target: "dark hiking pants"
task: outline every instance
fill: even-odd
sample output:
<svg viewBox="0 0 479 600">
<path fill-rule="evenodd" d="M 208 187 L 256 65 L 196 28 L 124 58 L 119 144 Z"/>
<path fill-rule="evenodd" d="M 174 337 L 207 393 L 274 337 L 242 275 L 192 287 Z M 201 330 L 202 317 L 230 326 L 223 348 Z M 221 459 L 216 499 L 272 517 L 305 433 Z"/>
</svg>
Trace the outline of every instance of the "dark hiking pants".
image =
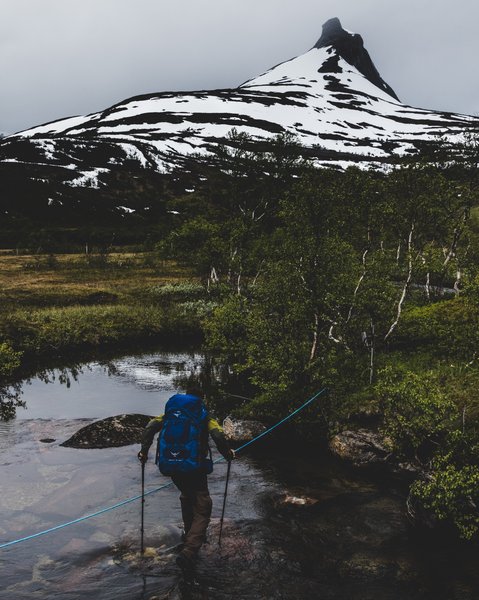
<svg viewBox="0 0 479 600">
<path fill-rule="evenodd" d="M 173 482 L 181 492 L 180 499 L 185 532 L 186 535 L 183 552 L 192 558 L 196 556 L 201 546 L 205 542 L 207 528 L 209 523 L 212 509 L 212 501 L 209 493 L 206 473 L 194 473 L 176 474 L 171 476 Z"/>
</svg>

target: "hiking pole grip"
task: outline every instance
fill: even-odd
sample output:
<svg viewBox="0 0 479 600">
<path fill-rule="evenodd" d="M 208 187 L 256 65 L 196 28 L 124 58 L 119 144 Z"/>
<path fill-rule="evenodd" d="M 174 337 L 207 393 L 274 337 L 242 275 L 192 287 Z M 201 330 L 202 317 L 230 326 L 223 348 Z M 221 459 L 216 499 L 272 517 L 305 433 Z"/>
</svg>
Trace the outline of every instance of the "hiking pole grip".
<svg viewBox="0 0 479 600">
<path fill-rule="evenodd" d="M 230 477 L 231 464 L 231 460 L 228 461 L 226 481 L 223 502 L 222 513 L 220 523 L 220 527 L 218 544 L 221 548 L 221 543 L 223 526 L 225 511 L 227 494 L 228 490 L 228 486 Z"/>
<path fill-rule="evenodd" d="M 145 554 L 144 553 L 144 514 L 145 496 L 144 492 L 145 486 L 145 463 L 143 460 L 141 463 L 141 546 L 140 544 L 141 555 Z"/>
</svg>

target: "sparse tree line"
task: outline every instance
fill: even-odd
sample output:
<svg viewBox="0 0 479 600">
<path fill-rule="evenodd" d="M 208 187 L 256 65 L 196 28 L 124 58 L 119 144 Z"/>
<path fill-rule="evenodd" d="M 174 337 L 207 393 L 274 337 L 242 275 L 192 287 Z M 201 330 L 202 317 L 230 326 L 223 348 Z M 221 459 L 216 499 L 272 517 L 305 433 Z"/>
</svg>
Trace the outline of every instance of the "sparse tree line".
<svg viewBox="0 0 479 600">
<path fill-rule="evenodd" d="M 221 376 L 217 384 L 221 390 L 252 397 L 225 401 L 223 408 L 256 417 L 274 418 L 287 412 L 298 400 L 326 386 L 331 390 L 318 411 L 311 410 L 305 418 L 309 431 L 330 433 L 368 423 L 381 431 L 391 450 L 402 460 L 414 462 L 425 474 L 413 484 L 413 497 L 440 519 L 453 524 L 466 539 L 475 536 L 479 527 L 479 375 L 477 350 L 479 343 L 479 151 L 477 140 L 472 134 L 460 149 L 451 149 L 443 142 L 384 170 L 368 171 L 352 167 L 345 171 L 313 168 L 304 149 L 288 136 L 278 137 L 271 146 L 259 149 L 248 136 L 232 133 L 226 146 L 217 149 L 213 158 L 192 160 L 188 173 L 170 173 L 171 187 L 162 189 L 161 213 L 169 218 L 159 226 L 161 240 L 156 246 L 157 256 L 194 270 L 204 286 L 203 308 L 194 321 L 201 319 L 208 349 Z M 18 348 L 7 339 L 0 347 L 0 373 L 5 381 L 19 365 Z M 4 396 L 3 408 L 8 418 L 14 408 L 14 397 Z M 181 329 L 184 314 L 173 325 Z M 179 193 L 188 179 L 188 193 Z M 138 182 L 138 203 L 144 202 Z M 44 328 L 50 336 L 52 327 L 49 321 Z M 145 185 L 145 194 L 151 197 L 152 189 Z"/>
<path fill-rule="evenodd" d="M 360 422 L 362 413 L 375 414 L 377 426 L 383 431 L 393 452 L 420 465 L 428 476 L 414 485 L 414 492 L 438 517 L 452 520 L 465 538 L 473 536 L 479 527 L 479 488 L 471 483 L 479 479 L 478 379 L 477 356 L 479 309 L 479 240 L 477 163 L 479 155 L 473 136 L 454 157 L 442 142 L 425 155 L 406 160 L 387 171 L 374 172 L 351 168 L 343 172 L 315 169 L 302 156 L 301 148 L 291 139 L 280 138 L 268 152 L 253 152 L 248 137 L 233 135 L 229 146 L 218 151 L 218 166 L 193 193 L 173 201 L 174 208 L 184 217 L 159 247 L 162 255 L 193 265 L 209 289 L 223 289 L 223 301 L 204 325 L 209 346 L 217 361 L 227 364 L 234 382 L 251 385 L 254 399 L 232 407 L 246 415 L 284 415 L 292 398 L 304 397 L 326 384 L 331 390 L 327 403 L 323 403 L 321 419 L 330 432 Z M 449 485 L 436 474 L 454 469 Z M 440 503 L 438 486 L 450 485 Z"/>
</svg>

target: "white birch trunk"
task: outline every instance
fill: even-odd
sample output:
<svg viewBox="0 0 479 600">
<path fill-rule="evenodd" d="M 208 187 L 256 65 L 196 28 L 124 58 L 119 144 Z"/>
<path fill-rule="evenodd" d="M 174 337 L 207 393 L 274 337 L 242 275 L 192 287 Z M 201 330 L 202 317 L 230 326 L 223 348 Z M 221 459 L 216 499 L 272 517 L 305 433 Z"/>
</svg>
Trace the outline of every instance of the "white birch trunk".
<svg viewBox="0 0 479 600">
<path fill-rule="evenodd" d="M 339 338 L 335 338 L 333 335 L 333 331 L 335 326 L 337 323 L 332 323 L 334 324 L 331 324 L 328 334 L 328 338 L 336 343 L 341 343 L 341 341 Z"/>
<path fill-rule="evenodd" d="M 242 271 L 241 267 L 240 267 L 237 279 L 237 294 L 240 295 L 241 295 L 241 283 Z"/>
<path fill-rule="evenodd" d="M 375 349 L 375 329 L 373 320 L 371 318 L 371 331 L 370 354 L 370 376 L 369 380 L 370 386 L 373 382 L 374 378 L 374 371 Z"/>
<path fill-rule="evenodd" d="M 353 293 L 353 299 L 349 309 L 346 321 L 346 325 L 350 321 L 354 307 L 357 294 L 364 279 L 367 271 L 366 266 L 366 258 L 369 251 L 368 247 L 364 252 L 362 257 L 363 271 L 359 279 L 355 289 Z"/>
<path fill-rule="evenodd" d="M 402 310 L 402 306 L 404 302 L 412 277 L 413 266 L 412 251 L 412 242 L 415 225 L 416 224 L 412 223 L 408 238 L 408 272 L 406 280 L 404 284 L 400 299 L 398 303 L 396 318 L 390 327 L 384 338 L 385 342 L 394 330 L 398 324 L 401 316 Z"/>
<path fill-rule="evenodd" d="M 456 226 L 454 230 L 453 239 L 450 247 L 446 257 L 442 266 L 446 267 L 452 258 L 455 256 L 458 242 L 463 230 L 465 223 L 467 219 L 467 215 L 468 211 L 464 210 L 462 217 L 462 223 Z"/>
<path fill-rule="evenodd" d="M 314 326 L 313 341 L 311 349 L 309 361 L 312 362 L 314 359 L 316 354 L 319 334 L 318 330 L 319 326 L 319 317 L 317 313 L 315 313 L 314 316 Z"/>
<path fill-rule="evenodd" d="M 456 279 L 454 285 L 454 289 L 457 297 L 460 293 L 460 289 L 459 287 L 462 276 L 461 270 L 458 268 L 456 272 Z"/>
</svg>

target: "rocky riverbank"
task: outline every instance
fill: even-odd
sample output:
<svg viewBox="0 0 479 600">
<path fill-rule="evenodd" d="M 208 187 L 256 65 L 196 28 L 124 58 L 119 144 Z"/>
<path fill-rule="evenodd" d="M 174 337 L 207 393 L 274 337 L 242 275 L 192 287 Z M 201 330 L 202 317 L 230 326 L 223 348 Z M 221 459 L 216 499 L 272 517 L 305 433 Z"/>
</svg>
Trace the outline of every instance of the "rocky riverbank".
<svg viewBox="0 0 479 600">
<path fill-rule="evenodd" d="M 356 430 L 346 430 L 331 437 L 329 441 L 329 449 L 332 454 L 356 469 L 382 476 L 393 476 L 405 484 L 404 511 L 411 523 L 423 528 L 434 529 L 441 525 L 437 518 L 406 491 L 413 480 L 427 475 L 426 471 L 417 463 L 399 461 L 392 451 L 388 440 L 377 431 L 358 429 Z M 96 421 L 83 427 L 60 445 L 65 447 L 84 449 L 96 449 L 125 446 L 140 443 L 143 429 L 153 416 L 137 414 L 123 414 Z M 224 422 L 225 435 L 236 445 L 252 440 L 267 429 L 261 422 L 250 420 L 237 420 L 227 417 Z M 291 496 L 286 493 L 284 503 L 301 506 L 316 504 L 315 499 Z"/>
<path fill-rule="evenodd" d="M 59 445 L 72 448 L 96 449 L 125 446 L 140 443 L 143 431 L 148 422 L 155 417 L 141 414 L 122 414 L 96 421 L 83 427 Z M 250 441 L 255 437 L 261 434 L 266 428 L 263 424 L 257 421 L 237 420 L 228 417 L 224 423 L 225 436 L 233 443 L 238 443 Z"/>
<path fill-rule="evenodd" d="M 477 552 L 454 541 L 420 536 L 412 529 L 406 515 L 404 487 L 372 470 L 352 468 L 327 451 L 293 448 L 270 436 L 261 446 L 252 445 L 233 462 L 221 550 L 218 546 L 218 529 L 224 489 L 225 466 L 217 465 L 209 480 L 214 509 L 208 543 L 202 550 L 195 584 L 185 582 L 175 564 L 175 552 L 166 550 L 180 541 L 178 496 L 171 487 L 147 497 L 145 545 L 153 549 L 144 560 L 139 560 L 139 504 L 133 503 L 119 510 L 51 534 L 40 547 L 36 541 L 7 550 L 0 570 L 6 599 L 64 600 L 68 595 L 83 600 L 93 597 L 103 600 L 229 599 L 340 600 L 350 597 L 361 600 L 476 600 L 479 583 Z M 139 472 L 135 449 L 127 446 L 84 451 L 60 446 L 58 442 L 40 443 L 40 439 L 71 437 L 75 429 L 91 433 L 91 423 L 37 421 L 20 422 L 2 456 L 2 539 L 7 540 L 57 524 L 139 493 Z M 165 482 L 153 464 L 147 464 L 146 489 L 152 489 Z M 21 487 L 19 482 L 28 479 L 28 486 Z M 126 423 L 118 419 L 104 422 Z"/>
</svg>

